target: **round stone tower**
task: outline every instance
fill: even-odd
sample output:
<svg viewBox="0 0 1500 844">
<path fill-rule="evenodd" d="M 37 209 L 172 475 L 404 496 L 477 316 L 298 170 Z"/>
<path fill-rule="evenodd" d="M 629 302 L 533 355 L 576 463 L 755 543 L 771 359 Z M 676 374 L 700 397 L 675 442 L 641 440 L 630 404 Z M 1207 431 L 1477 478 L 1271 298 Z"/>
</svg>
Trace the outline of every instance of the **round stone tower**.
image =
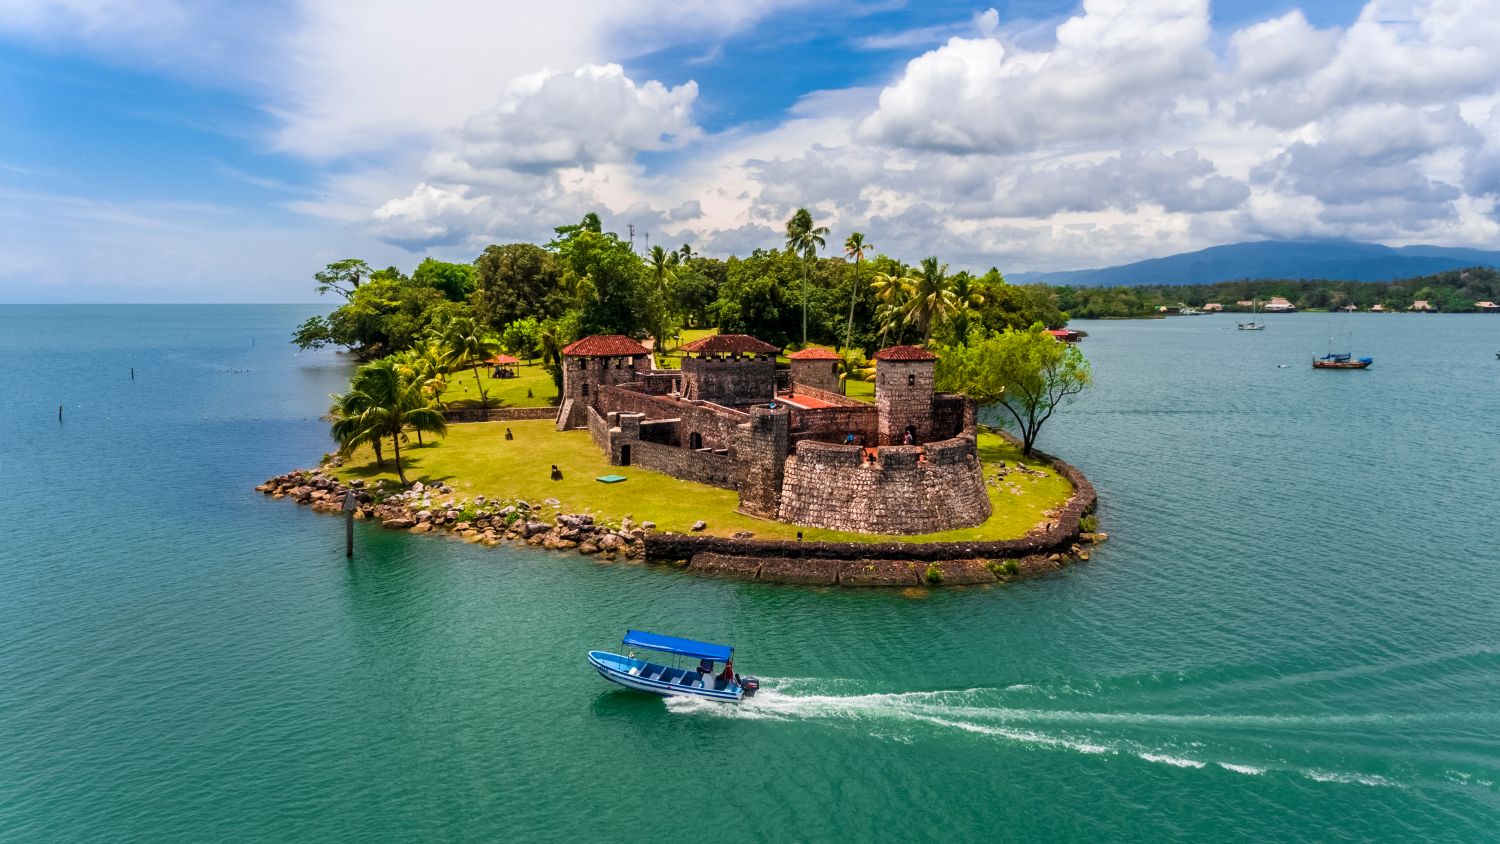
<svg viewBox="0 0 1500 844">
<path fill-rule="evenodd" d="M 876 402 L 879 419 L 880 445 L 902 445 L 909 434 L 914 444 L 920 444 L 932 438 L 934 383 L 936 356 L 926 350 L 913 346 L 895 346 L 877 352 L 874 356 L 876 364 Z"/>
</svg>

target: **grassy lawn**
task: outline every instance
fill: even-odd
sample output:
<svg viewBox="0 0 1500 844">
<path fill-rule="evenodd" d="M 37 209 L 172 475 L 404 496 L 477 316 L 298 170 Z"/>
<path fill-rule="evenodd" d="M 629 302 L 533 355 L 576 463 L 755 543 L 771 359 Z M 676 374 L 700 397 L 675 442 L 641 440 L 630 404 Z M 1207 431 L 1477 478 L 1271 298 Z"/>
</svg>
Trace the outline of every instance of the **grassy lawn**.
<svg viewBox="0 0 1500 844">
<path fill-rule="evenodd" d="M 557 392 L 550 373 L 540 363 L 524 364 L 514 367 L 519 377 L 513 378 L 493 379 L 489 367 L 480 367 L 480 380 L 488 394 L 490 407 L 536 407 L 556 405 Z M 447 375 L 447 387 L 441 399 L 449 406 L 455 408 L 479 407 L 480 403 L 473 370 L 464 370 Z M 528 389 L 533 394 L 528 397 Z"/>
<path fill-rule="evenodd" d="M 739 496 L 734 492 L 685 481 L 640 468 L 611 466 L 585 431 L 555 432 L 551 420 L 450 425 L 448 437 L 436 443 L 402 449 L 407 478 L 427 483 L 443 481 L 457 489 L 457 497 L 485 496 L 503 500 L 525 499 L 534 506 L 550 496 L 561 501 L 560 512 L 588 512 L 610 521 L 627 516 L 656 522 L 659 529 L 686 532 L 698 518 L 707 522 L 710 534 L 727 535 L 746 529 L 763 538 L 795 538 L 798 527 L 754 518 L 735 512 Z M 1044 518 L 1043 511 L 1062 505 L 1071 494 L 1071 486 L 1048 467 L 1037 466 L 1047 477 L 1011 475 L 1007 478 L 1022 491 L 1018 495 L 1002 485 L 987 488 L 996 511 L 989 521 L 978 527 L 918 536 L 889 537 L 803 527 L 806 540 L 917 541 L 1018 538 Z M 342 479 L 395 479 L 387 450 L 387 469 L 378 470 L 368 449 L 356 453 L 337 473 Z M 1020 453 L 994 433 L 983 432 L 978 446 L 988 476 L 995 461 L 1014 462 Z M 599 484 L 595 476 L 618 473 L 630 479 L 618 484 Z M 564 473 L 563 481 L 550 481 L 550 468 L 555 462 Z M 503 439 L 507 426 L 515 433 L 513 442 Z"/>
<path fill-rule="evenodd" d="M 875 385 L 873 381 L 846 380 L 845 385 L 845 394 L 849 398 L 867 402 L 874 402 L 875 398 L 874 391 Z"/>
</svg>

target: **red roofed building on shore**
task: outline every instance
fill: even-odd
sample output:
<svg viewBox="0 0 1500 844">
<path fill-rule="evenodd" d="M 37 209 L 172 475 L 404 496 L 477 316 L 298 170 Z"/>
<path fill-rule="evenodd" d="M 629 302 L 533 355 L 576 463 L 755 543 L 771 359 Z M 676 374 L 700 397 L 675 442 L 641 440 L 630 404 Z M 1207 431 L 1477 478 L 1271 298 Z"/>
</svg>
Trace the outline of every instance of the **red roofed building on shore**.
<svg viewBox="0 0 1500 844">
<path fill-rule="evenodd" d="M 805 386 L 833 393 L 843 393 L 843 383 L 840 376 L 841 357 L 833 351 L 819 347 L 809 347 L 788 356 L 790 367 L 791 382 L 797 386 Z"/>
<path fill-rule="evenodd" d="M 789 371 L 777 371 L 775 346 L 745 335 L 716 335 L 685 345 L 681 370 L 656 370 L 647 350 L 626 337 L 587 337 L 564 349 L 564 403 L 558 414 L 558 429 L 586 429 L 614 466 L 639 466 L 684 479 L 737 491 L 741 513 L 797 524 L 871 533 L 918 534 L 982 524 L 993 513 L 978 458 L 975 404 L 964 396 L 934 394 L 936 355 L 915 346 L 895 346 L 876 353 L 876 403 L 851 399 L 819 385 L 836 387 L 841 356 L 825 349 L 807 349 L 790 356 Z"/>
<path fill-rule="evenodd" d="M 586 425 L 588 420 L 586 408 L 601 386 L 611 386 L 638 381 L 655 367 L 650 351 L 633 339 L 622 335 L 591 335 L 568 345 L 562 351 L 563 388 L 556 427 L 560 430 Z"/>
</svg>

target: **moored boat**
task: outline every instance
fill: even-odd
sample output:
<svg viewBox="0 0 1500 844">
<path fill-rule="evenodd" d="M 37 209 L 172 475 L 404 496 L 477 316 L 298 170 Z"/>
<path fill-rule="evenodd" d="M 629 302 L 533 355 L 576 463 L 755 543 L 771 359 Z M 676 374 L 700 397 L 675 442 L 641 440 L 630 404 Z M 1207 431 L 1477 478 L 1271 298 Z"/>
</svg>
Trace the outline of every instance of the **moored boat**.
<svg viewBox="0 0 1500 844">
<path fill-rule="evenodd" d="M 1362 357 L 1354 360 L 1351 354 L 1330 353 L 1324 356 L 1314 358 L 1311 365 L 1315 368 L 1334 369 L 1366 369 L 1374 362 L 1372 357 Z"/>
<path fill-rule="evenodd" d="M 733 666 L 733 647 L 630 629 L 622 639 L 626 655 L 594 650 L 588 651 L 588 661 L 604 679 L 635 690 L 665 696 L 677 695 L 698 697 L 729 702 L 739 702 L 755 693 L 760 686 L 757 678 L 735 674 Z M 698 664 L 687 668 L 666 664 L 669 660 L 654 661 L 637 657 L 632 647 L 672 656 L 674 662 L 686 658 L 699 660 Z M 721 663 L 722 671 L 714 667 Z"/>
</svg>

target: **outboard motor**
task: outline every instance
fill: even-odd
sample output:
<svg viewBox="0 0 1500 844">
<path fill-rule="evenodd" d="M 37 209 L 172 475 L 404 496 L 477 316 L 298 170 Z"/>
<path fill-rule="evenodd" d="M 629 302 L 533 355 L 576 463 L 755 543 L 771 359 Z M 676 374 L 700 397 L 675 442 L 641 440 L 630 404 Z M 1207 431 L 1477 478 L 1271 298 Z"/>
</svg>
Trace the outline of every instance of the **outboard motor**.
<svg viewBox="0 0 1500 844">
<path fill-rule="evenodd" d="M 758 678 L 753 676 L 747 676 L 741 677 L 737 675 L 737 681 L 744 693 L 744 697 L 753 697 L 760 687 L 760 682 Z"/>
</svg>

